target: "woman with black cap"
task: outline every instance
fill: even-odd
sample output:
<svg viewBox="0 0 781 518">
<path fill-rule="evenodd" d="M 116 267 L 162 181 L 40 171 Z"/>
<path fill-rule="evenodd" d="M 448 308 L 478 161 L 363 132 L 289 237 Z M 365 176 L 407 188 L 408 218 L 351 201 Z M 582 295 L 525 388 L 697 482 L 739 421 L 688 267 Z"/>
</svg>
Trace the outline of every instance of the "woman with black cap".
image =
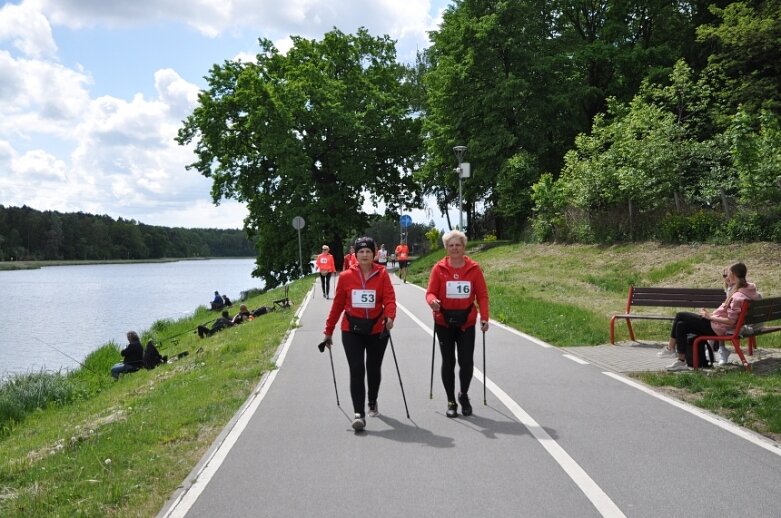
<svg viewBox="0 0 781 518">
<path fill-rule="evenodd" d="M 368 236 L 356 239 L 354 246 L 358 263 L 340 274 L 332 306 L 325 325 L 324 341 L 330 348 L 334 331 L 341 314 L 346 314 L 341 323 L 342 339 L 350 370 L 350 389 L 355 415 L 351 426 L 357 431 L 363 430 L 366 424 L 365 417 L 366 389 L 364 375 L 368 384 L 368 396 L 369 416 L 379 416 L 377 400 L 381 379 L 381 369 L 383 358 L 388 342 L 388 336 L 382 331 L 391 329 L 396 315 L 395 293 L 387 270 L 373 261 L 376 249 L 375 241 Z"/>
</svg>

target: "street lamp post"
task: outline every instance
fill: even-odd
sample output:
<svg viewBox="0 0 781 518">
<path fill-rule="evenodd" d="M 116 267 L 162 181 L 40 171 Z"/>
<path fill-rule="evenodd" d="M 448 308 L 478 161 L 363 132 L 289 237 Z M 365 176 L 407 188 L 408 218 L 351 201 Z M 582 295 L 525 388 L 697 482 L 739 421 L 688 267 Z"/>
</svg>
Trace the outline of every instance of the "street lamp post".
<svg viewBox="0 0 781 518">
<path fill-rule="evenodd" d="M 467 147 L 462 145 L 452 147 L 459 164 L 455 171 L 457 172 L 459 180 L 459 230 L 463 231 L 464 227 L 463 218 L 463 205 L 462 182 L 462 178 L 469 178 L 469 164 L 463 162 L 463 159 L 467 150 Z"/>
</svg>

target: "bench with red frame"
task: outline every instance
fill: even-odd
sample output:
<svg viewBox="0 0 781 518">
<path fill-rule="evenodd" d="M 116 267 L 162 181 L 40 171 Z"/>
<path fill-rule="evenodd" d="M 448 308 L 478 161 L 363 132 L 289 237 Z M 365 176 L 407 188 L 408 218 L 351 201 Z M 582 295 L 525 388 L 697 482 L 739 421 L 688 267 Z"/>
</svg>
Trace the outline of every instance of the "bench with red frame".
<svg viewBox="0 0 781 518">
<path fill-rule="evenodd" d="M 753 351 L 756 346 L 756 336 L 781 331 L 781 326 L 768 326 L 767 323 L 781 319 L 781 296 L 757 300 L 748 300 L 743 303 L 736 325 L 735 330 L 731 335 L 711 336 L 702 335 L 695 338 L 692 347 L 692 363 L 695 370 L 699 364 L 698 345 L 703 341 L 712 341 L 731 342 L 743 365 L 746 370 L 751 370 L 750 365 L 746 359 L 740 346 L 741 340 L 745 338 L 748 342 L 748 354 L 753 356 Z"/>
<path fill-rule="evenodd" d="M 723 289 L 693 288 L 642 288 L 630 286 L 625 314 L 614 315 L 610 322 L 610 343 L 615 344 L 615 320 L 625 318 L 631 340 L 636 341 L 634 331 L 631 324 L 631 320 L 674 320 L 674 313 L 668 315 L 632 312 L 633 308 L 638 306 L 651 307 L 694 308 L 716 308 L 725 301 L 726 295 Z"/>
</svg>

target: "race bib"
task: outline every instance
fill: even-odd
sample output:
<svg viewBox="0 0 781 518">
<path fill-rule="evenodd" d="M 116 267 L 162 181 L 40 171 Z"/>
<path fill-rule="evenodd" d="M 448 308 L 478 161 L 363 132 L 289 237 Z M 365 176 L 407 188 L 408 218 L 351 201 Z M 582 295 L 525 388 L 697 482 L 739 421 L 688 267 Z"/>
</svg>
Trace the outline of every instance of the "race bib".
<svg viewBox="0 0 781 518">
<path fill-rule="evenodd" d="M 446 298 L 451 299 L 466 299 L 471 297 L 471 281 L 454 281 L 446 281 Z"/>
<path fill-rule="evenodd" d="M 327 259 L 328 258 L 321 258 L 320 261 L 321 264 L 326 264 L 328 262 Z"/>
<path fill-rule="evenodd" d="M 376 300 L 376 290 L 362 289 L 352 289 L 352 308 L 372 309 L 375 308 Z"/>
</svg>

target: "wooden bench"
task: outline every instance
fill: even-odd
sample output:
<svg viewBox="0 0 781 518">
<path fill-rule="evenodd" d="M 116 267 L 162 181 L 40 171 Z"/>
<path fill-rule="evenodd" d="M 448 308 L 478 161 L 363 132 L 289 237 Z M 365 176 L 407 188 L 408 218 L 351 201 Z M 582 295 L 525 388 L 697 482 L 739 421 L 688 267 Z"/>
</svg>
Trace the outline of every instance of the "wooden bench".
<svg viewBox="0 0 781 518">
<path fill-rule="evenodd" d="M 625 314 L 614 315 L 610 322 L 610 343 L 615 344 L 615 320 L 625 318 L 631 340 L 636 341 L 634 331 L 631 324 L 631 320 L 674 320 L 674 315 L 669 315 L 642 313 L 633 313 L 632 309 L 637 306 L 658 307 L 693 308 L 716 308 L 725 301 L 726 295 L 723 289 L 689 288 L 642 288 L 630 286 Z"/>
<path fill-rule="evenodd" d="M 714 336 L 696 336 L 692 346 L 692 363 L 694 368 L 698 368 L 699 362 L 698 347 L 700 343 L 707 340 L 720 341 L 732 343 L 745 369 L 751 370 L 750 365 L 747 361 L 740 346 L 740 342 L 745 337 L 748 341 L 748 354 L 753 356 L 753 351 L 756 346 L 756 336 L 781 331 L 781 326 L 768 326 L 767 323 L 777 320 L 781 320 L 781 297 L 774 297 L 765 299 L 749 301 L 744 302 L 736 324 L 735 331 L 732 335 Z M 756 328 L 764 323 L 760 329 Z"/>
</svg>

